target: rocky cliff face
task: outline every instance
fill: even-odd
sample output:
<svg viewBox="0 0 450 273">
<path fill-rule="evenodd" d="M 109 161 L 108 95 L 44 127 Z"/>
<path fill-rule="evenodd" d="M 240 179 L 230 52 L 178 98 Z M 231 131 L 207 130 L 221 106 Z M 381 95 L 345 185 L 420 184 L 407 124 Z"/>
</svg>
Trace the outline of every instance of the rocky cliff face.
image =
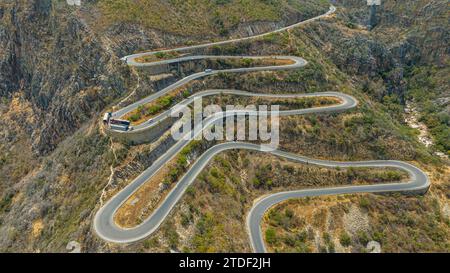
<svg viewBox="0 0 450 273">
<path fill-rule="evenodd" d="M 79 8 L 67 6 L 65 1 L 37 0 L 2 0 L 0 6 L 0 129 L 0 250 L 31 251 L 62 251 L 69 240 L 76 240 L 82 243 L 82 251 L 115 250 L 95 237 L 90 228 L 92 213 L 109 181 L 123 184 L 153 161 L 156 156 L 149 150 L 146 157 L 139 158 L 140 148 L 134 148 L 134 157 L 127 158 L 128 148 L 111 149 L 110 140 L 98 131 L 98 114 L 116 103 L 127 94 L 136 91 L 136 96 L 142 96 L 175 80 L 184 71 L 170 72 L 161 80 L 150 77 L 146 72 L 127 68 L 117 58 L 138 50 L 184 44 L 202 39 L 150 29 L 137 24 L 117 24 L 106 27 L 100 26 L 98 10 L 90 10 L 84 5 Z M 312 24 L 291 33 L 292 45 L 285 41 L 254 43 L 238 48 L 238 54 L 294 54 L 310 58 L 311 64 L 301 71 L 293 71 L 292 79 L 278 83 L 278 74 L 265 73 L 259 78 L 254 75 L 233 80 L 229 77 L 196 83 L 198 87 L 241 87 L 246 90 L 263 91 L 284 90 L 288 92 L 329 90 L 338 86 L 338 75 L 346 81 L 355 79 L 356 87 L 361 79 L 366 79 L 369 87 L 364 91 L 380 102 L 387 94 L 396 94 L 403 99 L 407 85 L 406 71 L 409 66 L 431 64 L 441 67 L 448 61 L 448 18 L 444 16 L 447 1 L 386 1 L 378 11 L 378 25 L 369 32 L 366 28 L 369 10 L 361 0 L 337 1 L 340 9 L 335 19 Z M 233 35 L 244 36 L 252 33 L 265 31 L 297 18 L 290 17 L 281 22 L 261 22 L 240 24 L 229 32 Z M 380 135 L 371 138 L 357 139 L 362 147 Z M 306 137 L 295 131 L 288 131 L 293 139 Z M 317 136 L 310 136 L 308 148 L 317 141 Z M 116 176 L 110 174 L 110 168 L 120 166 Z M 392 137 L 392 132 L 383 127 L 383 133 Z M 186 74 L 196 68 L 186 65 Z M 125 250 L 140 250 L 138 245 Z M 356 88 L 349 91 L 362 96 Z M 82 1 L 89 5 L 99 1 Z M 331 72 L 338 74 L 331 80 Z M 354 143 L 347 143 L 348 147 L 355 147 Z"/>
<path fill-rule="evenodd" d="M 349 0 L 351 1 L 335 1 L 345 9 L 345 13 L 341 10 L 337 16 L 341 22 L 346 23 L 346 29 L 340 28 L 335 25 L 327 29 L 318 27 L 310 29 L 311 35 L 317 35 L 324 44 L 330 41 L 334 47 L 327 47 L 330 57 L 337 66 L 348 73 L 361 76 L 365 76 L 372 79 L 379 79 L 386 83 L 387 91 L 379 97 L 388 94 L 397 94 L 403 102 L 406 92 L 406 80 L 405 69 L 412 66 L 431 65 L 442 67 L 447 65 L 450 49 L 448 42 L 450 35 L 448 28 L 444 27 L 448 22 L 448 15 L 446 11 L 447 1 L 382 1 L 382 5 L 377 8 L 377 24 L 374 28 L 368 27 L 370 18 L 371 8 L 363 1 Z"/>
<path fill-rule="evenodd" d="M 435 1 L 420 0 L 402 1 L 381 1 L 382 5 L 377 8 L 377 24 L 375 28 L 371 30 L 371 38 L 388 45 L 393 57 L 399 59 L 403 64 L 410 65 L 418 65 L 432 62 L 439 65 L 443 65 L 449 53 L 448 40 L 450 36 L 448 28 L 444 27 L 448 24 L 448 2 L 439 0 Z M 365 4 L 364 1 L 352 0 L 347 1 L 335 1 L 347 9 L 345 14 L 340 14 L 348 21 L 354 23 L 350 27 L 364 26 L 368 25 L 370 18 L 370 7 Z"/>
<path fill-rule="evenodd" d="M 119 57 L 140 50 L 178 45 L 206 37 L 192 37 L 168 33 L 130 23 L 101 26 L 101 19 L 95 7 L 98 1 L 83 1 L 81 7 L 68 6 L 66 1 L 44 0 L 5 0 L 0 2 L 0 109 L 2 117 L 0 124 L 0 243 L 0 250 L 35 251 L 42 249 L 63 251 L 68 237 L 79 239 L 87 234 L 91 237 L 89 217 L 100 199 L 101 192 L 108 182 L 110 168 L 125 157 L 110 150 L 108 137 L 100 134 L 97 124 L 99 113 L 117 102 L 127 93 L 137 89 L 141 95 L 160 87 L 158 82 L 146 78 L 139 85 L 138 74 L 120 62 Z M 298 19 L 292 16 L 311 16 L 307 13 L 291 12 L 279 22 L 247 22 L 229 30 L 230 34 L 243 36 L 266 31 Z M 99 250 L 102 243 L 92 238 L 83 246 L 84 250 Z"/>
<path fill-rule="evenodd" d="M 45 154 L 53 150 L 57 144 L 69 134 L 74 132 L 84 122 L 103 109 L 110 102 L 125 92 L 127 83 L 124 77 L 127 73 L 127 69 L 120 65 L 116 57 L 109 52 L 102 43 L 98 36 L 90 31 L 77 16 L 60 2 L 55 2 L 48 0 L 40 1 L 6 1 L 1 4 L 0 47 L 0 93 L 3 98 L 21 97 L 29 102 L 36 118 L 35 124 L 29 124 L 32 128 L 31 135 L 34 151 L 39 154 Z"/>
<path fill-rule="evenodd" d="M 97 5 L 98 1 L 84 1 L 82 7 L 72 7 L 63 1 L 41 0 L 37 1 L 21 1 L 5 0 L 0 5 L 0 96 L 9 99 L 18 96 L 30 103 L 35 119 L 34 124 L 22 124 L 29 127 L 28 136 L 32 139 L 33 151 L 40 156 L 53 151 L 57 144 L 117 98 L 126 93 L 130 85 L 136 84 L 137 80 L 131 76 L 128 68 L 119 62 L 118 57 L 140 50 L 152 48 L 165 47 L 188 43 L 192 38 L 177 34 L 166 33 L 131 23 L 119 23 L 108 26 L 98 27 L 103 19 L 98 14 Z M 264 32 L 321 12 L 321 5 L 310 11 L 298 12 L 291 9 L 287 10 L 279 22 L 249 22 L 238 25 L 228 32 L 235 36 L 246 36 Z M 195 40 L 204 39 L 205 35 L 193 38 Z"/>
</svg>

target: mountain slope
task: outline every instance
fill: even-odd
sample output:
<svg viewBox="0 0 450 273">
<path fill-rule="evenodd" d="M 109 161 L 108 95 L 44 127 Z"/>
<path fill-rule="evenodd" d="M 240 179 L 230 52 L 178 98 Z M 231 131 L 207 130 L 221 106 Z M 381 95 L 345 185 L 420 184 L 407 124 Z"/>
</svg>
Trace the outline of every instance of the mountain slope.
<svg viewBox="0 0 450 273">
<path fill-rule="evenodd" d="M 79 8 L 66 6 L 66 2 L 45 0 L 25 1 L 6 0 L 0 3 L 0 109 L 2 114 L 0 140 L 0 251 L 65 251 L 69 241 L 79 241 L 83 251 L 166 251 L 173 249 L 184 251 L 251 251 L 243 227 L 246 212 L 255 198 L 266 193 L 302 187 L 335 185 L 355 182 L 350 173 L 295 166 L 256 154 L 233 152 L 220 156 L 204 171 L 156 235 L 142 242 L 126 246 L 106 244 L 94 235 L 91 228 L 93 213 L 112 194 L 149 166 L 172 143 L 164 139 L 156 143 L 135 146 L 108 138 L 99 125 L 101 113 L 129 95 L 134 99 L 155 91 L 183 76 L 204 68 L 196 63 L 159 78 L 151 77 L 148 71 L 126 67 L 118 59 L 124 55 L 153 48 L 170 47 L 233 36 L 246 36 L 253 32 L 260 32 L 315 15 L 328 8 L 327 1 L 150 1 L 156 5 L 146 5 L 147 1 L 87 1 Z M 366 28 L 367 6 L 356 1 L 337 1 L 338 14 L 334 17 L 258 41 L 209 49 L 215 54 L 275 54 L 301 56 L 311 63 L 301 70 L 233 75 L 221 75 L 196 82 L 188 89 L 198 91 L 207 88 L 234 88 L 257 92 L 304 92 L 332 90 L 353 94 L 361 103 L 361 107 L 352 112 L 335 115 L 288 118 L 282 120 L 282 149 L 308 156 L 340 160 L 397 159 L 413 162 L 427 170 L 435 183 L 430 193 L 417 203 L 415 197 L 391 196 L 385 198 L 370 195 L 371 209 L 406 203 L 423 209 L 411 209 L 420 213 L 437 213 L 439 217 L 416 228 L 417 233 L 438 240 L 448 234 L 448 215 L 444 218 L 449 188 L 447 177 L 448 162 L 433 155 L 435 147 L 428 149 L 417 140 L 416 133 L 404 123 L 403 103 L 411 97 L 426 105 L 444 97 L 449 81 L 436 81 L 448 64 L 448 22 L 442 11 L 446 1 L 410 1 L 410 6 L 388 0 L 379 11 L 379 23 L 370 33 Z M 401 248 L 395 240 L 388 249 L 399 251 L 446 251 L 446 245 L 430 243 L 430 247 Z M 422 77 L 429 81 L 434 95 L 422 102 Z M 439 110 L 423 107 L 422 113 L 445 114 L 445 102 Z M 161 10 L 160 17 L 146 19 L 144 14 Z M 220 13 L 221 7 L 241 21 Z M 355 240 L 354 251 L 360 251 L 363 244 Z M 387 223 L 374 222 L 377 230 Z M 193 159 L 205 146 L 189 155 Z M 299 177 L 309 176 L 309 181 L 299 181 Z M 444 130 L 442 143 L 448 144 Z M 208 14 L 209 9 L 216 10 L 217 14 Z M 404 232 L 399 227 L 391 232 Z M 247 12 L 249 5 L 256 8 Z M 448 126 L 445 116 L 442 121 Z"/>
</svg>

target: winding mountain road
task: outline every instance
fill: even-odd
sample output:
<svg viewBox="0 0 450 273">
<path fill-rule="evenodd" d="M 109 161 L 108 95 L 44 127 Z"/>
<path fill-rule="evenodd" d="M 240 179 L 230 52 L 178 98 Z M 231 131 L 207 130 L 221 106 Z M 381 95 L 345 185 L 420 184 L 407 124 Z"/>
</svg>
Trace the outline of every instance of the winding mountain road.
<svg viewBox="0 0 450 273">
<path fill-rule="evenodd" d="M 287 199 L 326 195 L 377 192 L 423 192 L 427 190 L 430 184 L 427 175 L 419 169 L 405 162 L 393 161 L 339 162 L 313 159 L 278 150 L 262 145 L 240 142 L 227 142 L 215 145 L 205 152 L 193 163 L 189 169 L 150 216 L 139 225 L 132 228 L 122 228 L 115 223 L 114 216 L 117 211 L 138 189 L 181 151 L 191 141 L 182 139 L 178 141 L 161 156 L 147 169 L 101 207 L 95 216 L 93 226 L 94 230 L 99 237 L 109 242 L 116 243 L 130 243 L 144 239 L 156 231 L 182 197 L 186 190 L 211 160 L 214 156 L 225 151 L 238 149 L 263 152 L 297 162 L 327 167 L 340 167 L 344 168 L 353 167 L 391 167 L 404 170 L 409 174 L 410 178 L 409 182 L 313 189 L 275 193 L 257 200 L 247 216 L 247 227 L 252 247 L 255 252 L 266 252 L 261 230 L 261 221 L 264 214 L 269 208 Z M 240 68 L 198 73 L 186 77 L 164 89 L 113 113 L 113 117 L 119 118 L 136 109 L 141 105 L 151 102 L 185 84 L 196 79 L 222 72 L 234 73 L 301 68 L 308 63 L 300 57 L 284 56 L 191 56 L 149 63 L 140 63 L 135 59 L 160 52 L 183 51 L 258 38 L 270 34 L 286 30 L 316 20 L 334 13 L 336 9 L 333 5 L 328 12 L 320 16 L 265 34 L 250 37 L 200 45 L 131 55 L 123 58 L 131 66 L 154 66 L 189 60 L 228 58 L 250 58 L 254 59 L 273 58 L 292 61 L 287 65 L 245 68 Z M 325 92 L 305 94 L 260 94 L 231 89 L 219 90 L 215 89 L 199 92 L 179 103 L 175 107 L 192 103 L 195 98 L 223 94 L 245 96 L 298 98 L 303 97 L 336 97 L 341 103 L 334 105 L 304 109 L 280 111 L 280 116 L 335 112 L 348 110 L 357 106 L 357 101 L 351 96 L 337 92 Z M 160 121 L 169 117 L 171 111 L 167 110 L 151 120 L 136 126 L 134 130 L 124 134 L 132 134 L 137 131 L 151 128 Z M 198 133 L 228 115 L 234 115 L 242 111 L 235 111 L 218 113 L 208 117 L 204 121 L 202 127 L 193 131 Z M 259 112 L 243 111 L 248 115 L 257 115 Z"/>
</svg>

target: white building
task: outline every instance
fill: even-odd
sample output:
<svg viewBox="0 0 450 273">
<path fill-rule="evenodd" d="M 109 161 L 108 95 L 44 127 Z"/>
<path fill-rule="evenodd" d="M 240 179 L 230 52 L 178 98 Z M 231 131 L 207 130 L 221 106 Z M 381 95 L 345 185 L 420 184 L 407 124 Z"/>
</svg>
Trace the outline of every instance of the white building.
<svg viewBox="0 0 450 273">
<path fill-rule="evenodd" d="M 381 0 L 367 0 L 367 5 L 381 5 Z"/>
</svg>

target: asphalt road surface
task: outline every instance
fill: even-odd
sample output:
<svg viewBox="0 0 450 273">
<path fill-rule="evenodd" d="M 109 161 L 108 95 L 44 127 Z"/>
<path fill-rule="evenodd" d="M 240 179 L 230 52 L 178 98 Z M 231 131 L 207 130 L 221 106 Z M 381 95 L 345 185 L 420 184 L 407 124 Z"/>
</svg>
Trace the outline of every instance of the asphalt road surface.
<svg viewBox="0 0 450 273">
<path fill-rule="evenodd" d="M 396 161 L 338 162 L 312 159 L 278 150 L 268 146 L 241 142 L 227 142 L 213 146 L 199 157 L 150 216 L 139 225 L 132 228 L 123 228 L 118 226 L 113 219 L 116 212 L 129 198 L 136 191 L 184 148 L 191 141 L 187 139 L 180 139 L 140 175 L 103 205 L 95 215 L 93 227 L 97 235 L 108 242 L 119 243 L 130 243 L 144 239 L 156 231 L 182 197 L 186 190 L 215 155 L 228 150 L 238 149 L 255 151 L 272 154 L 276 156 L 297 162 L 333 168 L 338 167 L 344 168 L 353 167 L 390 167 L 408 171 L 410 178 L 409 182 L 313 189 L 308 189 L 271 194 L 257 200 L 247 216 L 247 227 L 252 247 L 255 252 L 267 252 L 261 232 L 261 221 L 264 214 L 269 208 L 287 199 L 311 196 L 376 192 L 422 192 L 427 190 L 430 184 L 427 175 L 417 168 L 407 163 Z M 160 52 L 185 51 L 253 39 L 290 29 L 327 16 L 335 12 L 335 7 L 331 6 L 328 12 L 317 17 L 274 31 L 260 35 L 200 45 L 135 54 L 122 58 L 131 66 L 155 66 L 190 60 L 211 59 L 250 58 L 254 59 L 273 58 L 291 60 L 289 64 L 274 66 L 229 69 L 218 71 L 207 71 L 193 74 L 137 102 L 127 106 L 113 113 L 113 118 L 120 118 L 134 110 L 141 105 L 154 101 L 169 92 L 193 80 L 222 72 L 236 73 L 288 69 L 299 69 L 307 65 L 307 61 L 301 58 L 292 56 L 186 56 L 169 60 L 149 63 L 140 63 L 135 59 Z M 215 89 L 199 92 L 179 103 L 175 107 L 191 104 L 195 98 L 223 94 L 246 96 L 289 98 L 318 96 L 323 97 L 334 97 L 339 99 L 340 104 L 304 109 L 280 111 L 280 116 L 335 112 L 348 110 L 357 106 L 358 102 L 351 96 L 337 92 L 325 92 L 305 94 L 260 94 L 231 89 L 219 90 Z M 199 134 L 203 130 L 228 115 L 234 115 L 243 111 L 237 110 L 225 113 L 218 113 L 205 119 L 199 130 L 193 130 Z M 125 132 L 131 134 L 137 131 L 150 128 L 162 120 L 170 116 L 171 110 L 167 110 L 156 117 L 135 127 L 134 131 Z M 244 111 L 245 115 L 257 115 L 257 112 Z"/>
</svg>

